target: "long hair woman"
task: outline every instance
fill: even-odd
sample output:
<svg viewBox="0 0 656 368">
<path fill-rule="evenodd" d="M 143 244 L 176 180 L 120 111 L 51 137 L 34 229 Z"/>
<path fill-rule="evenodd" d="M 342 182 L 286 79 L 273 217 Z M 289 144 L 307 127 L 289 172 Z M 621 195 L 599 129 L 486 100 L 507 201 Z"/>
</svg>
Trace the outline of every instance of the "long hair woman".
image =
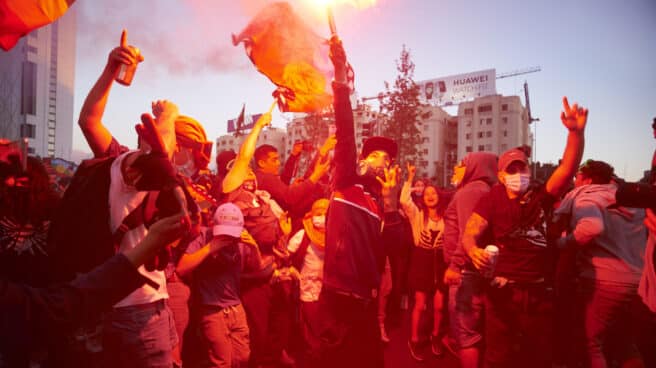
<svg viewBox="0 0 656 368">
<path fill-rule="evenodd" d="M 446 267 L 441 249 L 444 230 L 443 214 L 448 204 L 448 196 L 431 183 L 426 183 L 418 206 L 411 198 L 412 184 L 416 170 L 413 165 L 407 164 L 408 178 L 402 187 L 400 202 L 411 224 L 414 242 L 414 246 L 411 254 L 408 278 L 408 286 L 414 293 L 414 304 L 411 315 L 411 332 L 408 344 L 411 356 L 416 360 L 421 361 L 425 360 L 420 337 L 420 321 L 427 304 L 428 298 L 433 298 L 433 321 L 430 339 L 431 350 L 434 355 L 442 355 L 442 347 L 439 338 L 445 334 L 441 331 L 443 312 L 445 287 L 443 281 L 443 275 Z"/>
</svg>

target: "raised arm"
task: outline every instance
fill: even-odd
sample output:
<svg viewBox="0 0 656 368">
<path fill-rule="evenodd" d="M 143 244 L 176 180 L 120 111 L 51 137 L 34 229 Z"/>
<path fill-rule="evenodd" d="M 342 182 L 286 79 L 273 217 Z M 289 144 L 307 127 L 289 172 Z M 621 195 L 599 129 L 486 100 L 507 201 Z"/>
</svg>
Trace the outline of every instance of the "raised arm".
<svg viewBox="0 0 656 368">
<path fill-rule="evenodd" d="M 232 167 L 228 172 L 223 180 L 223 193 L 229 193 L 237 189 L 243 183 L 249 172 L 249 165 L 255 151 L 255 147 L 260 133 L 264 127 L 270 125 L 272 119 L 271 112 L 266 113 L 261 115 L 248 135 L 242 144 Z"/>
<path fill-rule="evenodd" d="M 109 54 L 107 63 L 102 73 L 88 94 L 81 109 L 78 123 L 92 151 L 97 158 L 104 155 L 109 147 L 112 140 L 112 135 L 104 125 L 102 119 L 113 82 L 122 64 L 134 64 L 142 61 L 143 59 L 138 49 L 132 46 L 128 46 L 126 40 L 127 34 L 124 30 L 121 40 L 121 45 L 113 49 Z"/>
<path fill-rule="evenodd" d="M 587 121 L 588 110 L 577 105 L 570 106 L 566 97 L 563 97 L 563 102 L 564 110 L 561 114 L 561 120 L 563 124 L 568 130 L 567 142 L 561 163 L 548 180 L 545 187 L 546 191 L 555 197 L 559 197 L 572 179 L 581 161 L 584 149 L 584 132 Z"/>
<path fill-rule="evenodd" d="M 414 180 L 416 169 L 414 165 L 407 163 L 408 176 L 401 190 L 400 198 L 400 202 L 403 209 L 406 214 L 410 219 L 412 224 L 417 215 L 419 211 L 412 198 L 411 194 L 412 190 L 412 184 Z"/>
<path fill-rule="evenodd" d="M 351 185 L 356 182 L 356 161 L 357 157 L 356 148 L 353 115 L 349 96 L 350 90 L 347 81 L 347 66 L 346 55 L 341 42 L 337 36 L 333 36 L 330 41 L 331 53 L 330 55 L 335 69 L 335 80 L 333 84 L 336 131 L 335 133 L 337 141 L 335 148 L 335 175 L 334 179 L 335 189 L 340 189 Z"/>
</svg>

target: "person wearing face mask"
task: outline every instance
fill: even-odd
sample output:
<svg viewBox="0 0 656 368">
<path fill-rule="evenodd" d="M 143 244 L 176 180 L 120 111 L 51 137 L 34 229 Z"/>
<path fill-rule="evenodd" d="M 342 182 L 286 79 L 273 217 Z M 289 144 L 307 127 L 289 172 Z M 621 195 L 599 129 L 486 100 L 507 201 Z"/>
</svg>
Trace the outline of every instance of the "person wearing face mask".
<svg viewBox="0 0 656 368">
<path fill-rule="evenodd" d="M 492 274 L 491 282 L 486 292 L 485 323 L 485 364 L 490 367 L 531 366 L 551 367 L 551 339 L 552 321 L 551 317 L 552 295 L 550 262 L 551 258 L 546 239 L 546 219 L 554 204 L 569 184 L 580 163 L 584 147 L 584 130 L 587 122 L 588 110 L 575 104 L 570 107 L 567 98 L 563 98 L 564 110 L 561 114 L 562 123 L 568 130 L 567 144 L 560 164 L 545 184 L 530 185 L 530 169 L 527 155 L 522 149 L 516 148 L 504 152 L 499 159 L 497 175 L 500 183 L 492 187 L 491 191 L 480 200 L 468 220 L 462 240 L 463 247 L 475 267 L 485 276 Z M 491 231 L 491 244 L 497 245 L 499 252 L 496 261 L 483 249 L 486 245 L 483 234 L 487 230 Z"/>
<path fill-rule="evenodd" d="M 319 295 L 322 287 L 326 229 L 326 214 L 329 203 L 328 199 L 322 198 L 314 202 L 311 209 L 302 220 L 302 228 L 290 238 L 287 248 L 291 255 L 292 264 L 300 273 L 300 288 L 301 318 L 303 339 L 306 345 L 306 351 L 310 352 L 317 343 L 317 337 L 312 332 L 317 330 L 318 319 L 317 312 Z"/>
</svg>

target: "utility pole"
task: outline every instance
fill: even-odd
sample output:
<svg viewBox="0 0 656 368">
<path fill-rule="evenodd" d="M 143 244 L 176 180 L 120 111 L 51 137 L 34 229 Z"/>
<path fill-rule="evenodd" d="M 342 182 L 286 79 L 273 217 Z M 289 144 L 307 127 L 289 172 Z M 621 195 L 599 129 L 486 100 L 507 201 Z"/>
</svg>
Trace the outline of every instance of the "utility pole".
<svg viewBox="0 0 656 368">
<path fill-rule="evenodd" d="M 541 120 L 538 118 L 533 118 L 531 111 L 529 94 L 528 85 L 526 79 L 524 83 L 524 88 L 526 108 L 528 113 L 528 125 Z M 536 178 L 536 172 L 537 168 L 536 161 L 537 163 L 536 157 L 537 149 L 536 151 L 537 137 L 537 124 L 535 124 L 533 130 L 533 171 L 533 177 Z"/>
</svg>

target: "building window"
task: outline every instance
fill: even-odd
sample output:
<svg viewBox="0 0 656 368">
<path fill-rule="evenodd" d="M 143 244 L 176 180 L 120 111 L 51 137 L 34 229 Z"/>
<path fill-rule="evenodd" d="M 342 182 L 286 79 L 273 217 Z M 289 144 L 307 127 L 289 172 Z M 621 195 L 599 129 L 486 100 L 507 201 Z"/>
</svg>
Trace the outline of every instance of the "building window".
<svg viewBox="0 0 656 368">
<path fill-rule="evenodd" d="M 483 132 L 478 132 L 477 135 L 478 138 L 483 138 Z"/>
<path fill-rule="evenodd" d="M 424 149 L 423 152 L 423 154 L 427 155 L 428 153 L 428 149 Z"/>
<path fill-rule="evenodd" d="M 503 111 L 508 111 L 508 104 L 502 104 L 501 109 Z"/>
<path fill-rule="evenodd" d="M 422 137 L 422 143 L 428 143 L 429 140 L 428 137 Z"/>
<path fill-rule="evenodd" d="M 485 149 L 484 145 L 479 145 L 478 147 L 478 151 L 484 151 Z"/>
<path fill-rule="evenodd" d="M 21 137 L 26 138 L 30 138 L 34 139 L 36 136 L 36 126 L 33 124 L 21 124 L 20 131 L 21 129 Z"/>
<path fill-rule="evenodd" d="M 492 118 L 487 118 L 486 120 L 486 124 L 489 125 L 493 124 L 492 123 Z"/>
<path fill-rule="evenodd" d="M 486 151 L 492 151 L 492 146 L 491 144 L 487 144 L 485 145 Z"/>
<path fill-rule="evenodd" d="M 37 71 L 36 64 L 25 60 L 22 65 L 22 78 L 21 111 L 22 114 L 36 115 L 36 93 Z"/>
<path fill-rule="evenodd" d="M 473 115 L 473 108 L 465 108 L 464 113 L 466 115 Z"/>
<path fill-rule="evenodd" d="M 471 139 L 471 133 L 466 133 L 465 136 L 467 140 Z"/>
<path fill-rule="evenodd" d="M 424 127 L 423 125 L 424 131 L 428 131 L 428 125 L 424 125 Z"/>
<path fill-rule="evenodd" d="M 491 136 L 492 138 L 492 131 L 487 131 L 486 133 L 486 137 L 490 138 Z"/>
<path fill-rule="evenodd" d="M 466 148 L 466 152 L 469 153 L 473 151 L 472 146 L 467 146 Z"/>
<path fill-rule="evenodd" d="M 509 146 L 506 144 L 501 144 L 501 151 L 504 152 L 508 149 L 507 147 Z"/>
<path fill-rule="evenodd" d="M 503 124 L 507 124 L 508 122 L 508 118 L 506 117 L 502 117 L 502 122 Z"/>
<path fill-rule="evenodd" d="M 472 123 L 472 121 L 466 121 L 466 127 L 471 127 Z"/>
<path fill-rule="evenodd" d="M 504 130 L 503 132 L 503 136 L 506 137 L 508 136 L 508 134 L 507 130 Z"/>
<path fill-rule="evenodd" d="M 483 105 L 478 107 L 478 111 L 479 113 L 484 112 L 491 112 L 492 110 L 492 105 Z"/>
<path fill-rule="evenodd" d="M 479 125 L 483 125 L 483 124 L 485 120 L 486 119 L 481 119 L 480 118 Z"/>
</svg>

